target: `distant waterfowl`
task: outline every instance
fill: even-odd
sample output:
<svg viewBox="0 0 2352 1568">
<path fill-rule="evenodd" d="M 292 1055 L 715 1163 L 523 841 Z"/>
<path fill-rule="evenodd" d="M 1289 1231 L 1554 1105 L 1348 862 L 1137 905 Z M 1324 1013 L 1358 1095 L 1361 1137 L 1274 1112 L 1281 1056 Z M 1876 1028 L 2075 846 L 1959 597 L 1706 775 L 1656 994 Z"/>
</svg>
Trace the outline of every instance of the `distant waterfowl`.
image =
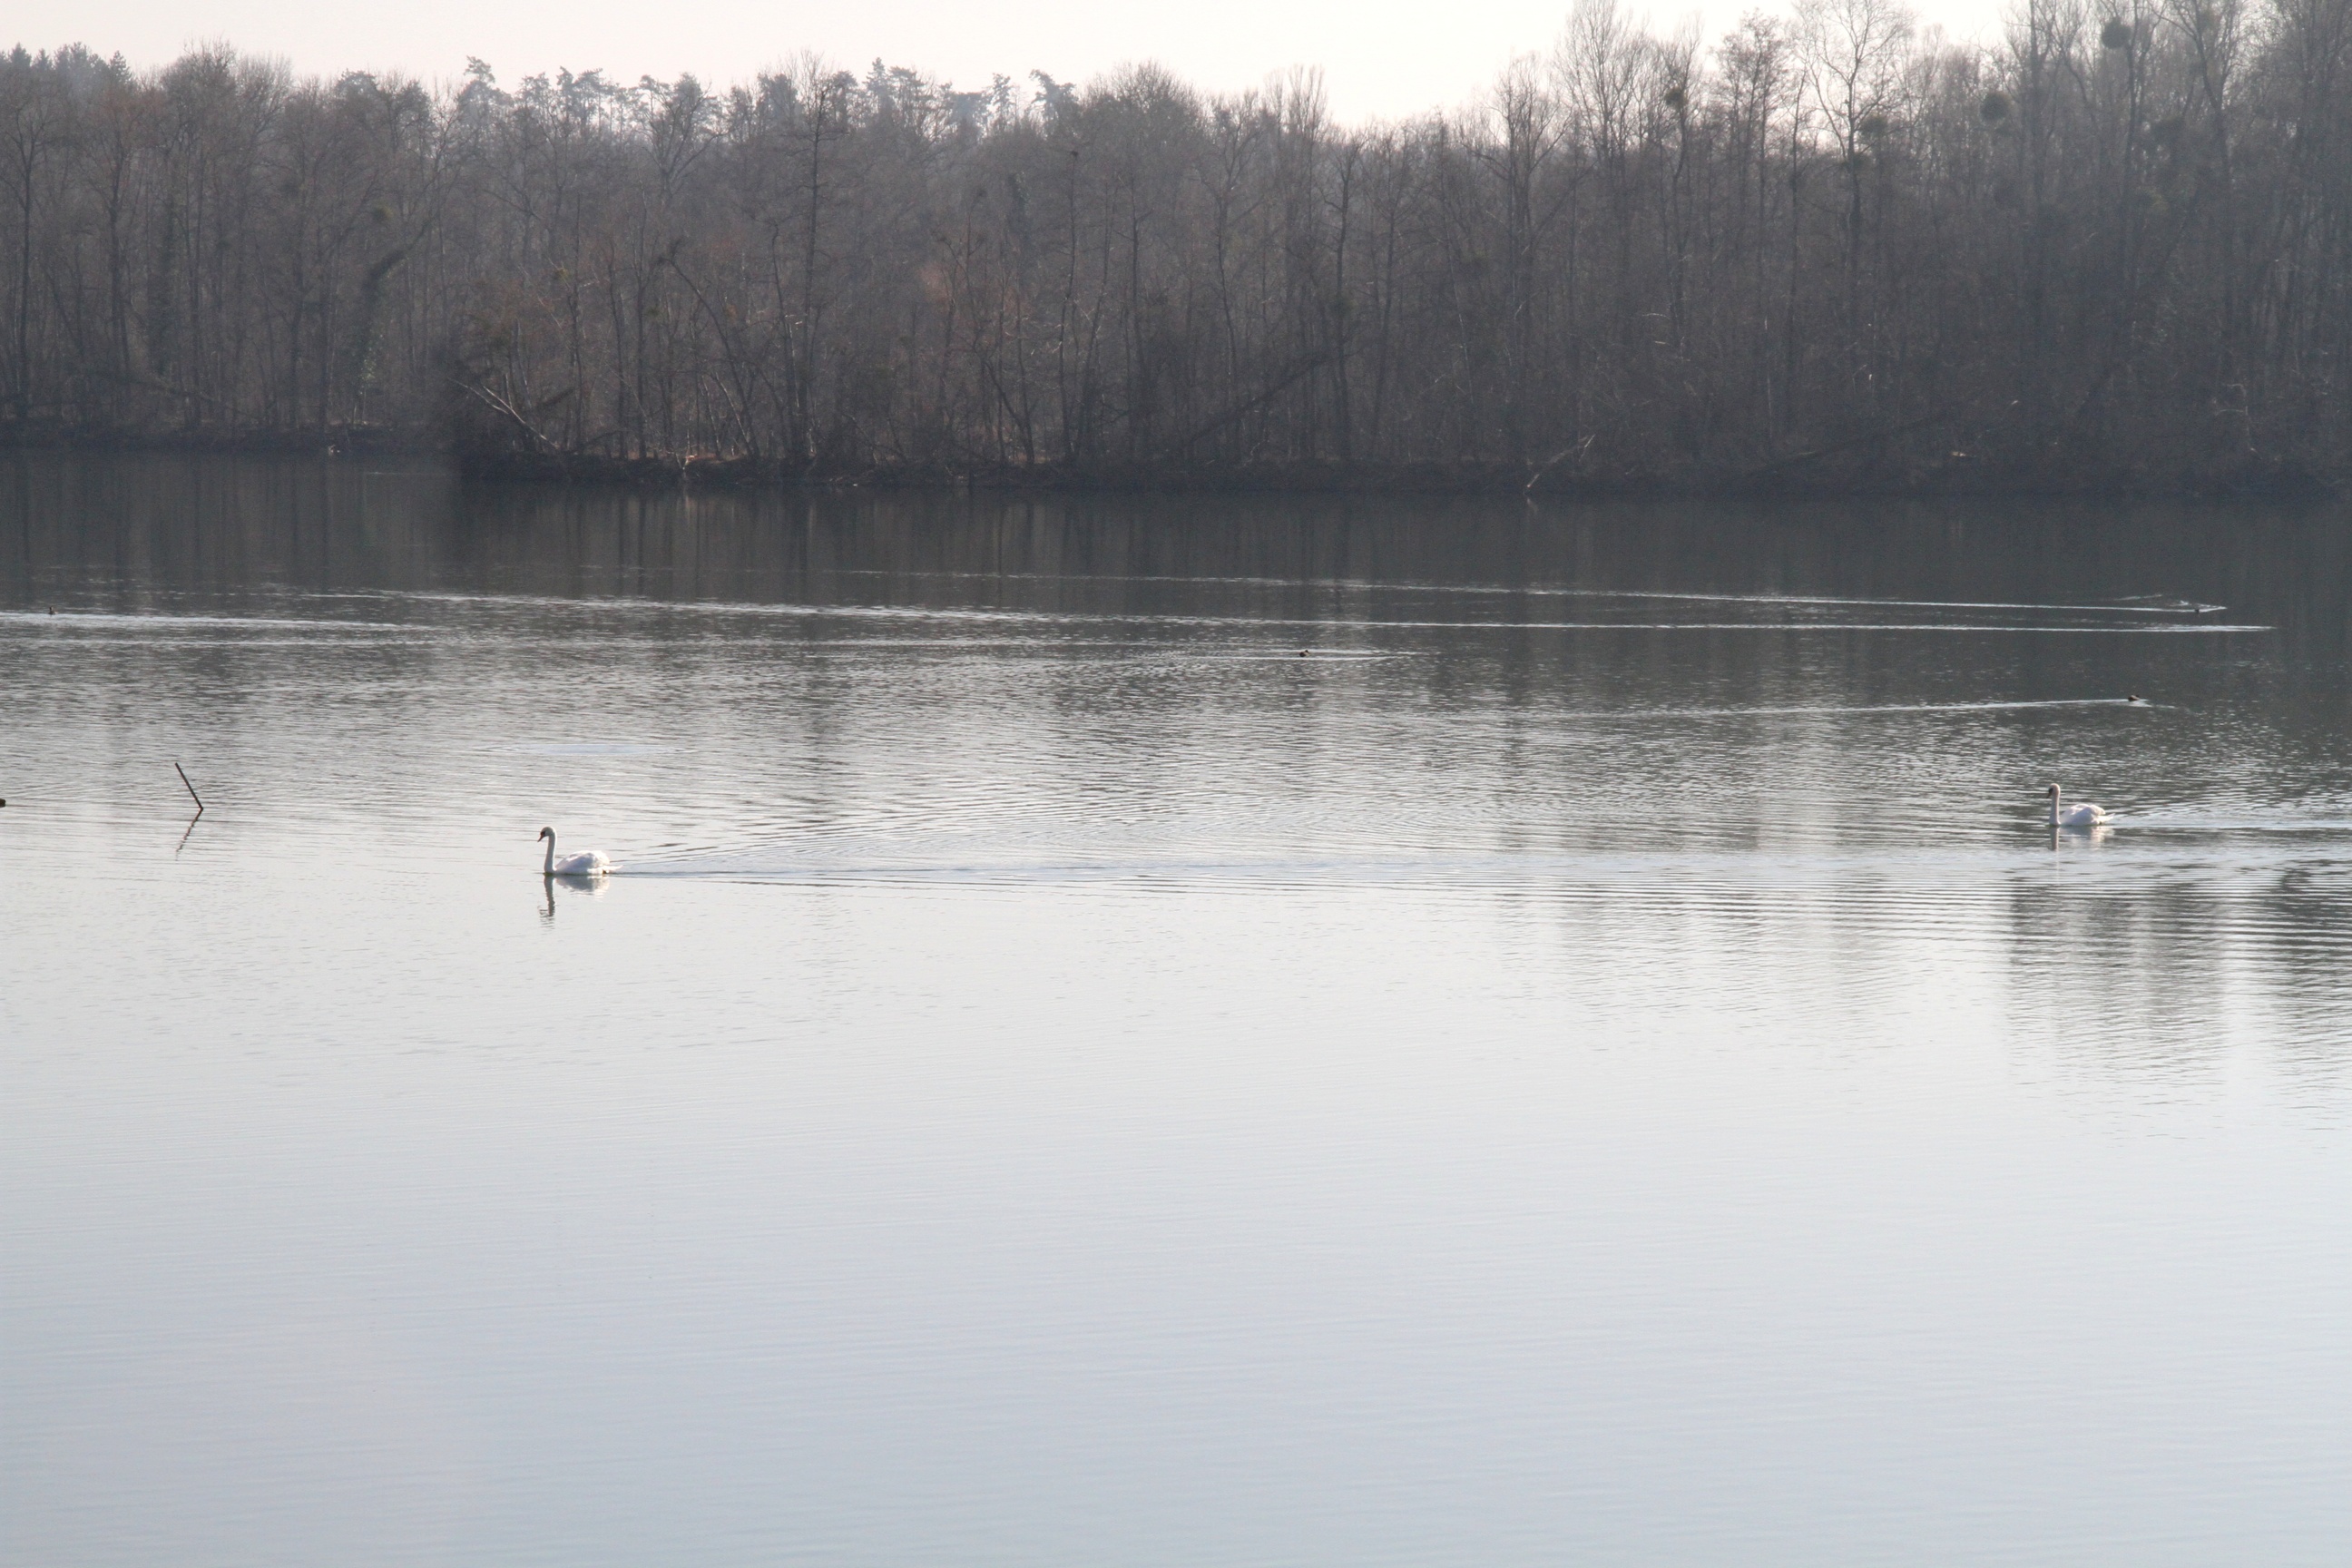
<svg viewBox="0 0 2352 1568">
<path fill-rule="evenodd" d="M 2060 785 L 2053 784 L 2048 787 L 2049 824 L 2053 827 L 2090 827 L 2104 825 L 2109 818 L 2105 808 L 2094 804 L 2079 803 L 2070 805 L 2063 805 Z"/>
<path fill-rule="evenodd" d="M 2126 699 L 2127 705 L 2147 705 L 2147 700 L 2137 694 L 2131 694 Z"/>
<path fill-rule="evenodd" d="M 613 865 L 602 851 L 589 850 L 557 859 L 555 833 L 551 826 L 541 828 L 539 837 L 548 844 L 543 875 L 553 877 L 600 877 L 609 873 Z"/>
</svg>

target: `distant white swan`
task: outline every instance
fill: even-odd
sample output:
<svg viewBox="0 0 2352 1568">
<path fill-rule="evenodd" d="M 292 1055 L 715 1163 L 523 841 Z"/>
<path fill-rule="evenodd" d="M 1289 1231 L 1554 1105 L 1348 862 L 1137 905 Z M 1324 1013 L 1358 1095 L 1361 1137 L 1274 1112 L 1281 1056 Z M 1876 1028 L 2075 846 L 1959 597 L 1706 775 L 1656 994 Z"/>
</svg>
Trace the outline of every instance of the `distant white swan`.
<svg viewBox="0 0 2352 1568">
<path fill-rule="evenodd" d="M 544 826 L 538 837 L 547 842 L 547 850 L 544 875 L 551 877 L 600 877 L 609 873 L 613 865 L 603 852 L 592 850 L 557 858 L 555 835 L 551 826 Z"/>
<path fill-rule="evenodd" d="M 2053 827 L 2091 827 L 2104 825 L 2108 819 L 2108 812 L 2097 805 L 2084 803 L 2068 805 L 2063 805 L 2060 786 L 2053 783 L 2047 790 L 2050 809 L 2049 823 Z"/>
</svg>

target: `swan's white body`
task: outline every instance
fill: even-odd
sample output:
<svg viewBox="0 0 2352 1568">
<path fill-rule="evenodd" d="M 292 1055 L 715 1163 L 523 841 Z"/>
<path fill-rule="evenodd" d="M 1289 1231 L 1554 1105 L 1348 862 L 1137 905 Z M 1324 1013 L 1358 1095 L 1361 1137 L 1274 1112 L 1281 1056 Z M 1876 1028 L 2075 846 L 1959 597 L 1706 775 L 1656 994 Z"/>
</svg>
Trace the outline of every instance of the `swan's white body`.
<svg viewBox="0 0 2352 1568">
<path fill-rule="evenodd" d="M 2091 827 L 2105 825 L 2108 819 L 2108 812 L 2097 805 L 2081 802 L 2068 806 L 2063 803 L 2059 786 L 2053 784 L 2047 791 L 2050 809 L 2049 823 L 2053 827 Z"/>
<path fill-rule="evenodd" d="M 600 877 L 608 874 L 613 868 L 612 863 L 601 851 L 590 850 L 557 858 L 554 830 L 551 827 L 543 827 L 539 837 L 547 842 L 547 850 L 544 875 L 551 877 Z"/>
</svg>

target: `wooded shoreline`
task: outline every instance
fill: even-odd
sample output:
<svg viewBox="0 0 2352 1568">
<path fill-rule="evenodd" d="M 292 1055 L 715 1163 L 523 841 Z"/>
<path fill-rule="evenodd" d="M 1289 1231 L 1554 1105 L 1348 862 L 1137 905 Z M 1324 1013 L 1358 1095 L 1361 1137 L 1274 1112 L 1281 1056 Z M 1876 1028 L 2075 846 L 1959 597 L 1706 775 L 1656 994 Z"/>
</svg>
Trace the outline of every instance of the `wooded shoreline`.
<svg viewBox="0 0 2352 1568">
<path fill-rule="evenodd" d="M 1480 102 L 1397 122 L 1339 123 L 1310 71 L 1241 94 L 1206 94 L 1147 64 L 1077 86 L 1037 73 L 971 90 L 880 61 L 861 75 L 806 58 L 730 89 L 564 72 L 503 85 L 487 64 L 436 87 L 359 72 L 317 80 L 212 46 L 149 73 L 82 47 L 0 56 L 0 439 L 320 449 L 379 440 L 451 455 L 471 474 L 604 481 L 1722 494 L 2158 494 L 2341 492 L 2352 478 L 2352 0 L 2020 0 L 1998 44 L 1958 44 L 1923 27 L 1899 0 L 1799 0 L 1789 17 L 1751 14 L 1721 40 L 1652 33 L 1610 0 L 1578 0 L 1549 51 L 1507 62 Z"/>
</svg>

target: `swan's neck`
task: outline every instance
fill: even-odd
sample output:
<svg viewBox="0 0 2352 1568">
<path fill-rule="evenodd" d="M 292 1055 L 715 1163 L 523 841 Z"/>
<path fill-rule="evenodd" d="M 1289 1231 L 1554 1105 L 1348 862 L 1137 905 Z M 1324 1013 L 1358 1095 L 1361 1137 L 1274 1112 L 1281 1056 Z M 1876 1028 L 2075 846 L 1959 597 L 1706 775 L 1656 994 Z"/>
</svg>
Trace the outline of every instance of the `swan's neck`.
<svg viewBox="0 0 2352 1568">
<path fill-rule="evenodd" d="M 2053 826 L 2060 821 L 2061 796 L 2058 793 L 2053 792 L 2050 797 L 2050 805 L 2049 820 Z M 551 840 L 551 858 L 552 852 L 552 846 Z"/>
<path fill-rule="evenodd" d="M 545 874 L 551 875 L 555 852 L 555 840 L 553 836 L 550 835 L 547 839 L 547 848 L 545 859 Z M 2054 819 L 2054 805 L 2053 806 L 2053 821 Z"/>
</svg>

